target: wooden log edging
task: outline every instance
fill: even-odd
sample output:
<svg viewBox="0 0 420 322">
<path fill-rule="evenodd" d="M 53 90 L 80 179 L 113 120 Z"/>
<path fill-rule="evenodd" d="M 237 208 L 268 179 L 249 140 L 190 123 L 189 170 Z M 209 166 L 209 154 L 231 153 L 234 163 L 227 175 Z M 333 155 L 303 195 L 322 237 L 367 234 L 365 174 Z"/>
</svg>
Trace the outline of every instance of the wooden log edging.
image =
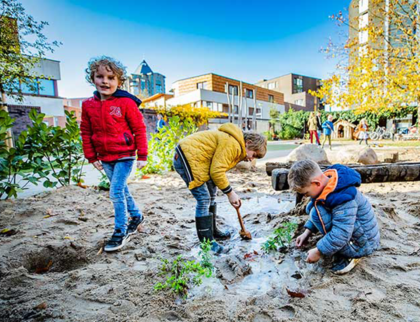
<svg viewBox="0 0 420 322">
<path fill-rule="evenodd" d="M 416 162 L 417 163 L 399 163 L 375 165 L 365 165 L 350 166 L 361 175 L 362 183 L 394 182 L 415 181 L 420 181 L 420 163 Z M 274 169 L 272 172 L 272 186 L 274 190 L 279 191 L 289 189 L 287 178 L 289 169 Z"/>
</svg>

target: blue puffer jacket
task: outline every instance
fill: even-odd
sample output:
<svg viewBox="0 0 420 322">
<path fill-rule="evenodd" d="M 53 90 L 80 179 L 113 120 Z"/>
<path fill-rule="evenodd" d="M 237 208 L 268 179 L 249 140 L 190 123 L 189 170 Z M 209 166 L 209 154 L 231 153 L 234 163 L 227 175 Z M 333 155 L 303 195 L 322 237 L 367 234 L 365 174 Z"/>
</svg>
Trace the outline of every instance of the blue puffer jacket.
<svg viewBox="0 0 420 322">
<path fill-rule="evenodd" d="M 313 232 L 319 231 L 325 236 L 317 242 L 317 247 L 323 255 L 330 256 L 337 253 L 350 258 L 357 258 L 369 255 L 379 248 L 380 236 L 378 224 L 372 206 L 368 200 L 356 187 L 360 186 L 361 182 L 360 174 L 350 168 L 338 164 L 330 167 L 323 173 L 331 178 L 323 191 L 316 199 L 312 199 L 305 211 L 311 216 L 305 227 Z"/>
<path fill-rule="evenodd" d="M 327 120 L 328 121 L 325 121 L 322 125 L 323 130 L 325 135 L 331 135 L 332 131 L 334 131 L 334 126 L 332 122 Z"/>
</svg>

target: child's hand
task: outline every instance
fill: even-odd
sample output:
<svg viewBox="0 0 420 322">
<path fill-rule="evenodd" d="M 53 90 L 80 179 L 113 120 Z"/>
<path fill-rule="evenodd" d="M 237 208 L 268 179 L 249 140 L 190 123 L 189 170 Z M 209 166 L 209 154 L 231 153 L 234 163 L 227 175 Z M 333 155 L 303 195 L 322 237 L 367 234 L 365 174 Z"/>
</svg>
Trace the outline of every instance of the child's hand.
<svg viewBox="0 0 420 322">
<path fill-rule="evenodd" d="M 306 242 L 309 236 L 311 235 L 311 231 L 308 229 L 306 229 L 304 233 L 297 237 L 296 242 L 296 246 L 297 248 L 301 248 Z"/>
<path fill-rule="evenodd" d="M 137 161 L 137 169 L 139 169 L 139 170 L 146 166 L 147 162 L 148 161 L 139 161 L 141 160 Z"/>
<path fill-rule="evenodd" d="M 316 263 L 321 258 L 321 254 L 318 248 L 314 248 L 310 250 L 309 249 L 308 255 L 306 259 L 307 262 L 310 263 Z"/>
<path fill-rule="evenodd" d="M 236 193 L 232 190 L 231 192 L 227 194 L 229 201 L 233 207 L 237 208 L 240 207 L 240 199 Z"/>
<path fill-rule="evenodd" d="M 98 170 L 103 170 L 103 167 L 100 161 L 95 161 L 94 163 L 93 161 L 93 166 Z"/>
</svg>

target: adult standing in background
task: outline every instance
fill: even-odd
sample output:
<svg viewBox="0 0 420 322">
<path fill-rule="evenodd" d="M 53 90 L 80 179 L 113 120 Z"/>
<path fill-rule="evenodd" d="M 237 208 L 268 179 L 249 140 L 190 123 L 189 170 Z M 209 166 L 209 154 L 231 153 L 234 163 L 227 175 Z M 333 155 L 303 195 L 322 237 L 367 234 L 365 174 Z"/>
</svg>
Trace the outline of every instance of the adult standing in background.
<svg viewBox="0 0 420 322">
<path fill-rule="evenodd" d="M 314 112 L 311 112 L 310 115 L 308 122 L 308 128 L 309 126 L 311 145 L 313 142 L 313 136 L 315 136 L 317 145 L 320 145 L 320 143 L 317 131 L 317 121 Z"/>
<path fill-rule="evenodd" d="M 320 141 L 322 133 L 323 129 L 322 127 L 321 112 L 318 111 L 317 114 L 316 118 L 317 122 L 317 131 L 319 139 Z"/>
</svg>

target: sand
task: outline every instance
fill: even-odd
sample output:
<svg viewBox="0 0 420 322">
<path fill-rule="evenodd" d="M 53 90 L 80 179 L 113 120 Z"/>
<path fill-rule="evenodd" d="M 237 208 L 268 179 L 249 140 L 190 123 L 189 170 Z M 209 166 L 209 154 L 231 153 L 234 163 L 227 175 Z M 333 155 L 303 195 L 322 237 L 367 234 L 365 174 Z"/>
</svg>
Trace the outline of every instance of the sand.
<svg viewBox="0 0 420 322">
<path fill-rule="evenodd" d="M 259 321 L 420 321 L 420 182 L 371 184 L 360 187 L 374 205 L 381 230 L 381 250 L 362 260 L 359 266 L 347 276 L 335 276 L 329 270 L 329 259 L 323 259 L 315 265 L 305 263 L 306 250 L 317 241 L 312 238 L 309 246 L 302 251 L 291 247 L 282 253 L 264 254 L 260 247 L 270 233 L 284 221 L 298 222 L 300 232 L 307 216 L 300 211 L 293 210 L 295 197 L 288 192 L 274 192 L 262 167 L 255 171 L 241 172 L 234 170 L 229 173 L 231 183 L 243 200 L 242 212 L 246 227 L 254 237 L 251 242 L 241 241 L 238 234 L 239 227 L 234 209 L 229 205 L 226 197 L 219 193 L 217 199 L 222 223 L 234 233 L 231 240 L 223 243 L 231 252 L 213 260 L 217 270 L 216 276 L 205 280 L 203 285 L 191 289 L 187 300 L 177 297 L 168 292 L 155 292 L 153 285 L 162 280 L 158 275 L 161 258 L 171 259 L 181 254 L 190 259 L 196 258 L 199 250 L 195 233 L 194 212 L 195 202 L 182 181 L 174 173 L 130 183 L 130 189 L 144 213 L 146 219 L 141 233 L 134 235 L 124 250 L 114 253 L 105 253 L 100 250 L 113 230 L 113 209 L 107 193 L 90 188 L 68 187 L 29 198 L 0 202 L 0 230 L 10 229 L 9 234 L 0 234 L 0 321 Z M 293 298 L 286 290 L 304 293 L 305 298 Z"/>
</svg>

